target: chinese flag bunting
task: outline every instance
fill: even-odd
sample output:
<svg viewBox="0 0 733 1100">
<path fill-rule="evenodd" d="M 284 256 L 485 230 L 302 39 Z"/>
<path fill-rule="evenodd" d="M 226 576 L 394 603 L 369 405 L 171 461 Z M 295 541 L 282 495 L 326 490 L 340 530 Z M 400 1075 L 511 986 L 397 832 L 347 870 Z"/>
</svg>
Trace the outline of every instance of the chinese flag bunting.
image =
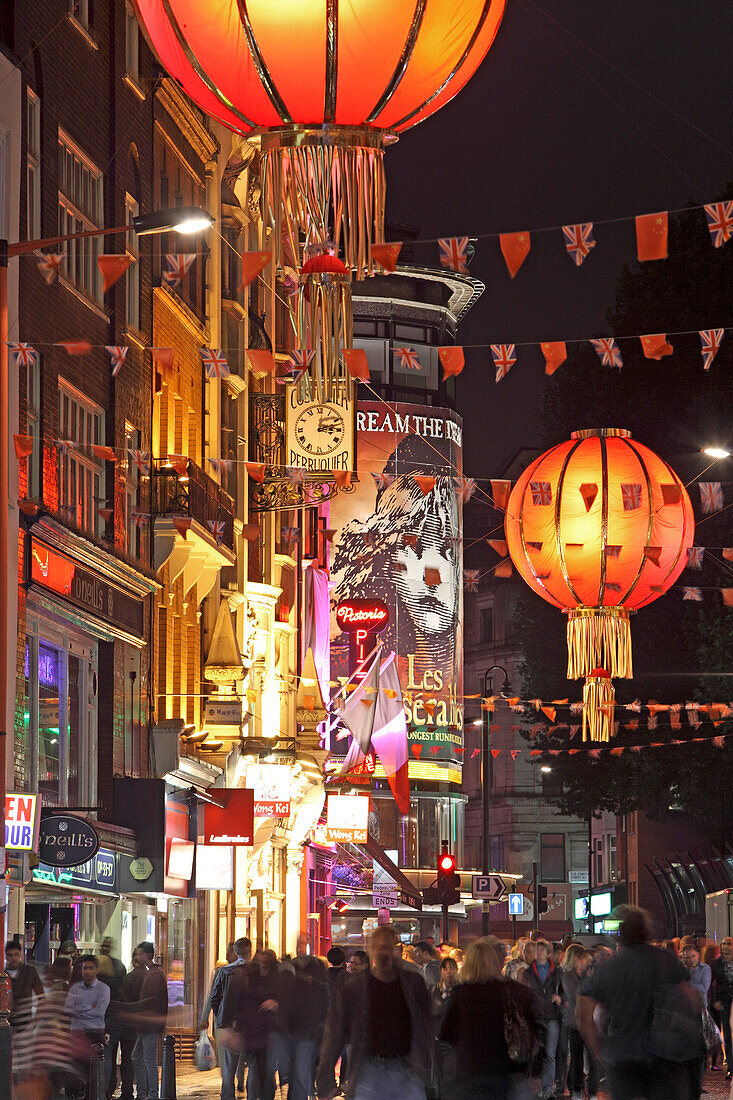
<svg viewBox="0 0 733 1100">
<path fill-rule="evenodd" d="M 368 382 L 370 377 L 369 367 L 365 350 L 358 348 L 343 349 L 342 353 L 348 374 L 352 377 L 362 381 Z"/>
<path fill-rule="evenodd" d="M 371 245 L 371 257 L 385 270 L 390 273 L 395 271 L 398 259 L 402 246 L 402 241 Z"/>
<path fill-rule="evenodd" d="M 260 531 L 258 524 L 245 524 L 242 529 L 245 540 L 249 542 L 255 542 L 259 539 Z"/>
<path fill-rule="evenodd" d="M 333 472 L 334 481 L 339 488 L 347 488 L 351 486 L 352 478 L 352 471 L 337 470 Z"/>
<path fill-rule="evenodd" d="M 635 220 L 636 224 L 637 250 L 638 260 L 642 262 L 667 258 L 668 252 L 668 213 L 664 211 L 653 214 L 637 216 Z"/>
<path fill-rule="evenodd" d="M 488 545 L 502 558 L 506 557 L 508 553 L 507 543 L 505 540 L 491 539 L 487 539 Z"/>
<path fill-rule="evenodd" d="M 167 465 L 173 468 L 176 473 L 181 477 L 186 475 L 188 467 L 188 456 L 177 454 L 169 454 L 167 460 Z"/>
<path fill-rule="evenodd" d="M 512 564 L 510 559 L 506 558 L 497 565 L 494 570 L 494 575 L 499 578 L 508 578 L 512 576 Z"/>
<path fill-rule="evenodd" d="M 546 342 L 540 344 L 545 360 L 545 375 L 551 375 L 567 360 L 567 352 L 566 343 L 562 341 Z"/>
<path fill-rule="evenodd" d="M 722 588 L 721 593 L 724 605 L 728 607 L 733 607 L 733 588 Z"/>
<path fill-rule="evenodd" d="M 248 476 L 258 483 L 264 483 L 265 465 L 264 463 L 246 462 L 245 466 Z"/>
<path fill-rule="evenodd" d="M 491 479 L 490 483 L 493 500 L 496 508 L 502 510 L 506 510 L 507 505 L 511 489 L 511 481 L 505 480 Z"/>
<path fill-rule="evenodd" d="M 667 342 L 666 334 L 655 334 L 640 337 L 643 353 L 646 358 L 658 360 L 673 353 L 673 348 L 671 344 Z"/>
<path fill-rule="evenodd" d="M 433 567 L 426 567 L 424 570 L 424 580 L 426 587 L 431 588 L 438 587 L 441 583 L 440 569 Z"/>
<path fill-rule="evenodd" d="M 556 709 L 550 706 L 545 706 L 541 707 L 542 711 L 550 721 L 550 722 L 554 723 L 556 719 Z"/>
<path fill-rule="evenodd" d="M 597 483 L 582 483 L 580 486 L 580 492 L 583 498 L 586 510 L 586 512 L 589 512 L 598 494 L 598 487 Z"/>
<path fill-rule="evenodd" d="M 97 511 L 98 515 L 106 522 L 110 520 L 113 514 L 113 508 L 98 508 Z"/>
<path fill-rule="evenodd" d="M 733 561 L 733 548 L 722 548 L 722 556 L 725 560 L 729 561 Z"/>
<path fill-rule="evenodd" d="M 173 517 L 172 523 L 180 535 L 185 539 L 190 528 L 192 520 L 186 517 Z"/>
<path fill-rule="evenodd" d="M 436 477 L 429 475 L 421 475 L 413 473 L 413 479 L 420 489 L 423 495 L 426 495 L 434 489 L 436 481 Z"/>
<path fill-rule="evenodd" d="M 498 748 L 491 748 L 490 751 L 493 758 L 496 759 L 501 752 L 502 750 Z"/>
<path fill-rule="evenodd" d="M 116 462 L 117 460 L 117 456 L 113 448 L 106 446 L 96 445 L 92 445 L 91 450 L 96 457 L 103 461 Z"/>
<path fill-rule="evenodd" d="M 38 514 L 39 510 L 39 506 L 34 502 L 26 500 L 19 500 L 18 504 L 21 512 L 27 516 L 34 516 Z"/>
<path fill-rule="evenodd" d="M 13 438 L 17 458 L 20 460 L 28 457 L 33 451 L 33 437 L 28 435 L 18 434 L 14 434 Z"/>
<path fill-rule="evenodd" d="M 70 356 L 81 356 L 89 354 L 91 351 L 91 345 L 88 341 L 82 340 L 74 341 L 59 342 L 58 346 L 63 347 Z"/>
<path fill-rule="evenodd" d="M 449 377 L 459 375 L 463 370 L 465 363 L 464 351 L 462 347 L 448 347 L 438 347 L 438 354 L 444 373 L 443 381 Z"/>
<path fill-rule="evenodd" d="M 663 505 L 669 505 L 678 503 L 681 498 L 681 489 L 679 485 L 675 483 L 667 483 L 660 486 L 662 491 Z"/>
<path fill-rule="evenodd" d="M 131 256 L 124 254 L 103 254 L 98 257 L 98 266 L 103 278 L 103 292 L 106 293 L 118 280 L 126 271 L 133 261 Z"/>
<path fill-rule="evenodd" d="M 255 251 L 253 252 L 246 252 L 241 254 L 242 270 L 242 281 L 240 285 L 240 289 L 249 286 L 271 261 L 273 254 L 269 251 Z"/>
<path fill-rule="evenodd" d="M 644 558 L 648 559 L 653 562 L 654 565 L 659 566 L 662 549 L 662 547 L 656 546 L 648 546 L 644 548 L 643 553 Z"/>
<path fill-rule="evenodd" d="M 173 368 L 174 354 L 174 348 L 152 347 L 150 349 L 154 362 L 159 366 L 169 370 Z"/>
<path fill-rule="evenodd" d="M 500 245 L 510 276 L 514 278 L 529 253 L 531 244 L 528 230 L 509 234 L 499 234 Z"/>
<path fill-rule="evenodd" d="M 422 744 L 411 744 L 410 748 L 413 755 L 416 759 L 419 759 L 422 751 Z"/>
<path fill-rule="evenodd" d="M 249 361 L 250 368 L 254 374 L 259 375 L 275 374 L 275 360 L 272 352 L 265 349 L 247 349 L 246 355 Z"/>
</svg>

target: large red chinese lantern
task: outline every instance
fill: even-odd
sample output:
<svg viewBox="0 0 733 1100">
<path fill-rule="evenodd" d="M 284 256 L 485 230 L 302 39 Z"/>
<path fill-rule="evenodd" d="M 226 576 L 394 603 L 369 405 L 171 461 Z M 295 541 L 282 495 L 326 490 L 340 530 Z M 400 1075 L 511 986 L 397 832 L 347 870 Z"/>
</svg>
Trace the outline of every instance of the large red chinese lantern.
<svg viewBox="0 0 733 1100">
<path fill-rule="evenodd" d="M 629 432 L 622 429 L 590 429 L 573 433 L 571 439 L 545 452 L 524 471 L 509 496 L 505 522 L 508 549 L 516 568 L 534 591 L 568 614 L 568 678 L 588 677 L 592 696 L 610 699 L 610 676 L 632 677 L 630 615 L 666 592 L 687 565 L 687 551 L 694 539 L 694 518 L 689 496 L 675 472 L 650 449 L 632 440 Z M 610 723 L 602 723 L 605 738 Z"/>
<path fill-rule="evenodd" d="M 440 108 L 470 79 L 491 46 L 505 7 L 505 0 L 239 0 L 136 0 L 140 20 L 165 68 L 206 112 L 238 132 L 259 132 L 263 157 L 263 201 L 274 222 L 276 263 L 282 264 L 285 242 L 297 263 L 303 235 L 307 246 L 332 235 L 341 246 L 346 266 L 359 277 L 371 270 L 370 244 L 383 240 L 384 194 L 383 145 Z"/>
</svg>

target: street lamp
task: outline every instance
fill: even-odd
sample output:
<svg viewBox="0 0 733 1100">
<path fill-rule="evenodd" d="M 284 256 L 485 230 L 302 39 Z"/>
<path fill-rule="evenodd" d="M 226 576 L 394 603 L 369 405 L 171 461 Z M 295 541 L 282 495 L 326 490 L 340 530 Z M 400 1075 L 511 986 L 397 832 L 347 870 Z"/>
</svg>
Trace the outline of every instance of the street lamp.
<svg viewBox="0 0 733 1100">
<path fill-rule="evenodd" d="M 483 714 L 482 749 L 482 794 L 483 826 L 483 875 L 488 876 L 491 871 L 490 819 L 491 767 L 490 744 L 490 712 L 487 707 Z M 502 666 L 492 665 L 484 672 L 484 682 L 483 699 L 493 694 L 493 674 L 497 671 L 503 674 L 503 684 L 499 694 L 504 697 L 508 696 L 509 688 L 508 674 Z M 482 929 L 484 936 L 490 932 L 490 904 L 487 900 L 482 907 Z"/>
<path fill-rule="evenodd" d="M 709 446 L 704 448 L 702 453 L 714 459 L 725 459 L 730 457 L 731 452 L 724 448 L 715 446 Z"/>
</svg>

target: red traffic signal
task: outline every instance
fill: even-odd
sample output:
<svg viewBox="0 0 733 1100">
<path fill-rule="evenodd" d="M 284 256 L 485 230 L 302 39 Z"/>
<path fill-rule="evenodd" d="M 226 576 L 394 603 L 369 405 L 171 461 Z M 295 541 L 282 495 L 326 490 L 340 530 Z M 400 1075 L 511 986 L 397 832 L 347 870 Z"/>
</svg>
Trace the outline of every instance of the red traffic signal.
<svg viewBox="0 0 733 1100">
<path fill-rule="evenodd" d="M 456 862 L 455 857 L 448 853 L 444 853 L 439 857 L 438 869 L 441 874 L 452 874 L 455 870 Z"/>
</svg>

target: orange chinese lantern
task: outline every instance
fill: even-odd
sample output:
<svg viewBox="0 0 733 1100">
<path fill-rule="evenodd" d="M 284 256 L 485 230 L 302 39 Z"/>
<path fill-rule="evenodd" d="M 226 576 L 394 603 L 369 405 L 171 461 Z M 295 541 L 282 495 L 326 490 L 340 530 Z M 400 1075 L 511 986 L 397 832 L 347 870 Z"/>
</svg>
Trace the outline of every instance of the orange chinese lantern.
<svg viewBox="0 0 733 1100">
<path fill-rule="evenodd" d="M 573 433 L 571 439 L 545 452 L 525 470 L 510 493 L 505 522 L 507 545 L 514 565 L 533 590 L 568 614 L 568 678 L 592 677 L 605 682 L 597 686 L 609 706 L 604 675 L 632 677 L 630 615 L 666 592 L 683 571 L 694 536 L 694 517 L 688 494 L 674 470 L 648 448 L 632 440 L 629 432 L 622 429 L 590 429 Z"/>
<path fill-rule="evenodd" d="M 372 269 L 369 245 L 383 240 L 384 190 L 383 147 L 399 133 L 424 119 L 452 98 L 473 75 L 493 42 L 505 5 L 504 0 L 285 0 L 136 0 L 140 22 L 165 68 L 206 112 L 240 133 L 258 132 L 263 156 L 263 202 L 274 223 L 276 263 L 283 265 L 283 243 L 287 241 L 297 262 L 301 233 L 307 245 L 330 237 L 329 222 L 333 221 L 333 239 L 342 246 L 346 266 L 360 277 Z"/>
</svg>

